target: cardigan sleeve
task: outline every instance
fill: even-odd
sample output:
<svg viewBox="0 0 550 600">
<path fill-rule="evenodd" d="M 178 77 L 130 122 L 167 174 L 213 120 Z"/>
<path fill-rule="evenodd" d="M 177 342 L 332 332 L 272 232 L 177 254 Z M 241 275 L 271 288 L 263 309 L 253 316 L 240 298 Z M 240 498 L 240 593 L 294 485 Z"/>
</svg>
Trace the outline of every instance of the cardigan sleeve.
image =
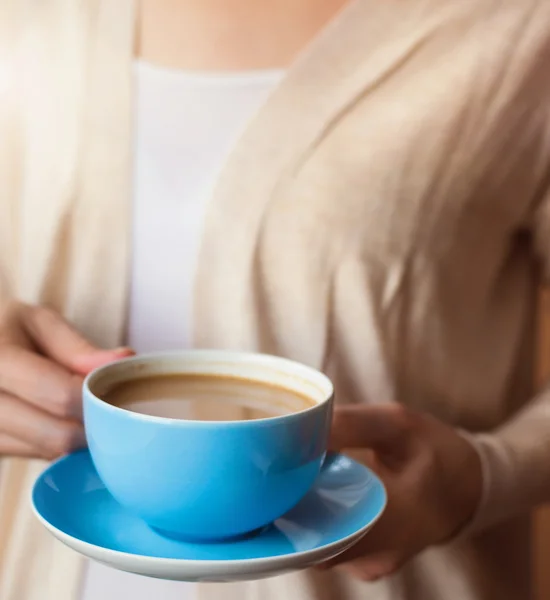
<svg viewBox="0 0 550 600">
<path fill-rule="evenodd" d="M 490 433 L 465 434 L 477 451 L 481 461 L 484 482 L 482 498 L 476 514 L 467 528 L 467 533 L 473 533 L 521 512 L 526 512 L 540 504 L 550 502 L 550 385 L 548 385 L 516 415 L 498 429 Z M 534 246 L 541 264 L 541 271 L 545 281 L 550 282 L 550 193 L 535 211 L 532 226 Z"/>
<path fill-rule="evenodd" d="M 481 501 L 474 518 L 467 527 L 467 533 L 474 533 L 517 514 L 529 511 L 538 505 L 550 502 L 550 390 L 546 389 L 528 404 L 523 411 L 496 431 L 490 433 L 470 434 L 466 436 L 477 451 L 481 461 L 483 476 L 483 491 Z"/>
</svg>

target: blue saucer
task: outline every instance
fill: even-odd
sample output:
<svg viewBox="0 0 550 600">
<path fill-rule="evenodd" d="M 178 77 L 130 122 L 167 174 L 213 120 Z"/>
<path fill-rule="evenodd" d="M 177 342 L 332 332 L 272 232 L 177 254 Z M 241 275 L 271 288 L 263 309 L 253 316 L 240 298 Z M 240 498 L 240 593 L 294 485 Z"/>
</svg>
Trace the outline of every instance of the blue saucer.
<svg viewBox="0 0 550 600">
<path fill-rule="evenodd" d="M 50 532 L 68 546 L 86 556 L 116 568 L 148 576 L 185 581 L 231 581 L 261 578 L 308 567 L 330 559 L 349 548 L 361 538 L 382 514 L 386 503 L 386 493 L 380 480 L 366 467 L 343 455 L 337 454 L 329 456 L 314 487 L 298 505 L 269 527 L 246 539 L 216 543 L 191 543 L 163 537 L 117 503 L 105 488 L 94 467 L 88 451 L 81 451 L 58 460 L 45 470 L 36 481 L 32 493 L 32 504 L 37 517 Z"/>
</svg>

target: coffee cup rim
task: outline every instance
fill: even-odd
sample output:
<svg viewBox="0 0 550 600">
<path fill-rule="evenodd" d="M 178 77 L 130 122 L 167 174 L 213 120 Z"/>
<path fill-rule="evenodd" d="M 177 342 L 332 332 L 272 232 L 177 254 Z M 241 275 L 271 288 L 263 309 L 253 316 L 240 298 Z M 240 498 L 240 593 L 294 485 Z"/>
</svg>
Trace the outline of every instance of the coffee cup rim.
<svg viewBox="0 0 550 600">
<path fill-rule="evenodd" d="M 95 369 L 88 374 L 83 381 L 84 403 L 91 402 L 114 413 L 123 414 L 137 420 L 152 423 L 211 428 L 216 427 L 234 427 L 256 425 L 254 426 L 270 425 L 323 409 L 334 399 L 334 387 L 330 378 L 315 368 L 293 360 L 265 353 L 201 349 L 194 349 L 144 353 L 114 361 Z M 251 420 L 234 420 L 236 421 L 187 419 L 166 417 L 144 414 L 113 405 L 100 398 L 92 388 L 94 382 L 109 371 L 121 368 L 129 364 L 148 364 L 152 362 L 164 362 L 187 358 L 195 359 L 203 364 L 214 363 L 229 365 L 240 364 L 263 364 L 273 372 L 288 375 L 315 388 L 322 398 L 318 399 L 308 396 L 315 402 L 312 406 L 285 414 Z M 198 369 L 186 373 L 193 374 L 205 374 Z M 280 370 L 269 367 L 269 363 L 280 366 Z M 303 378 L 291 372 L 297 371 L 303 374 Z M 248 378 L 254 381 L 263 381 L 250 376 Z M 129 382 L 136 376 L 121 380 Z M 292 390 L 294 388 L 280 385 Z M 186 370 L 178 372 L 184 374 Z"/>
</svg>

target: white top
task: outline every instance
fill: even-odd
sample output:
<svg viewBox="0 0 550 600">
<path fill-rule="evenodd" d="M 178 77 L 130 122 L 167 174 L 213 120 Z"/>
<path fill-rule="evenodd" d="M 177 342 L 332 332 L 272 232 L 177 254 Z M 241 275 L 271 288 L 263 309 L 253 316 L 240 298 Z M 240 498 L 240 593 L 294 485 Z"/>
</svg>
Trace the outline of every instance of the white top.
<svg viewBox="0 0 550 600">
<path fill-rule="evenodd" d="M 133 213 L 133 254 L 129 319 L 129 344 L 139 352 L 188 348 L 191 338 L 192 288 L 206 205 L 220 170 L 229 152 L 249 120 L 282 78 L 283 71 L 267 71 L 233 74 L 194 74 L 164 69 L 138 62 L 135 71 L 136 96 Z M 158 597 L 168 600 L 188 600 L 193 597 L 193 584 L 155 580 L 121 572 L 90 562 L 85 577 L 82 600 L 118 600 L 125 597 L 135 600 L 151 600 Z"/>
</svg>

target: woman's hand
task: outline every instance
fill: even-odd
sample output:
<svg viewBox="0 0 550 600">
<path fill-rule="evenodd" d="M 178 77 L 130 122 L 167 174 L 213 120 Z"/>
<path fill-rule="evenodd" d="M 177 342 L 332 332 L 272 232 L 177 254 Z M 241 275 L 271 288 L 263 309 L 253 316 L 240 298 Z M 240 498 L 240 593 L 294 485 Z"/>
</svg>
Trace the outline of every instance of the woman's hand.
<svg viewBox="0 0 550 600">
<path fill-rule="evenodd" d="M 427 415 L 411 412 L 398 405 L 346 406 L 336 408 L 332 433 L 332 445 L 334 449 L 362 449 L 362 457 L 382 479 L 388 491 L 388 507 L 379 523 L 355 546 L 325 567 L 337 567 L 362 580 L 372 581 L 393 573 L 412 557 L 428 547 L 445 542 L 458 533 L 472 517 L 481 498 L 482 480 L 481 466 L 477 453 L 466 439 L 449 426 Z"/>
<path fill-rule="evenodd" d="M 0 311 L 0 456 L 11 455 L 53 458 L 69 452 L 85 445 L 82 418 L 81 387 L 84 375 L 98 366 L 132 354 L 130 349 L 101 350 L 95 347 L 78 333 L 55 312 L 45 308 L 17 303 L 11 303 Z"/>
</svg>

